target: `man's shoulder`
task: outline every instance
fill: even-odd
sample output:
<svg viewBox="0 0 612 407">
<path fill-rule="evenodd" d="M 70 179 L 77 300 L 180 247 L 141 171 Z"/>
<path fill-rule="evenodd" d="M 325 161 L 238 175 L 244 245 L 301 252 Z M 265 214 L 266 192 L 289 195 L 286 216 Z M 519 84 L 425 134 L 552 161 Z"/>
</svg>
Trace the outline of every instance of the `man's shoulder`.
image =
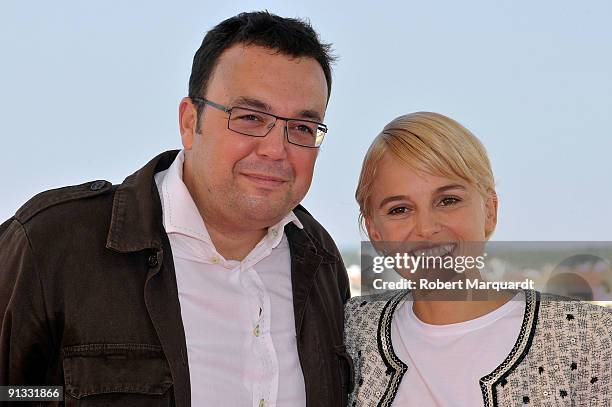
<svg viewBox="0 0 612 407">
<path fill-rule="evenodd" d="M 110 182 L 103 180 L 96 180 L 77 185 L 62 187 L 41 192 L 33 197 L 18 209 L 13 218 L 20 223 L 24 225 L 35 220 L 44 219 L 55 215 L 59 217 L 64 216 L 64 221 L 68 216 L 73 216 L 81 204 L 85 202 L 89 203 L 85 209 L 87 211 L 91 211 L 91 204 L 95 205 L 92 199 L 96 197 L 106 196 L 110 196 L 115 189 Z"/>
<path fill-rule="evenodd" d="M 379 331 L 384 324 L 384 320 L 385 316 L 392 317 L 394 309 L 407 295 L 407 291 L 388 291 L 380 293 L 364 296 L 359 296 L 353 297 L 345 304 L 345 321 L 344 326 L 345 342 L 350 353 L 355 355 L 358 349 L 374 349 L 374 345 Z"/>
<path fill-rule="evenodd" d="M 298 205 L 293 211 L 302 225 L 305 231 L 308 235 L 318 246 L 326 251 L 328 255 L 337 260 L 339 259 L 340 255 L 333 239 L 327 231 L 302 205 Z"/>
<path fill-rule="evenodd" d="M 323 227 L 313 216 L 307 209 L 300 204 L 292 210 L 307 231 L 310 233 L 323 233 L 329 236 L 327 232 Z"/>
</svg>

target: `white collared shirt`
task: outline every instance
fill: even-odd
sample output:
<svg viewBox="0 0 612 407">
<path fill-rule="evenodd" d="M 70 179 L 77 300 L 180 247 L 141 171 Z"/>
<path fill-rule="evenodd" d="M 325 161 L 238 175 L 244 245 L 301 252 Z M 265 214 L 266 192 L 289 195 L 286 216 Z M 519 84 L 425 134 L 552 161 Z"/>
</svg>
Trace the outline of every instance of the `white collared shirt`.
<svg viewBox="0 0 612 407">
<path fill-rule="evenodd" d="M 283 227 L 291 222 L 302 229 L 301 224 L 293 212 L 269 229 L 267 234 L 242 261 L 226 260 L 216 250 L 191 195 L 182 180 L 184 151 L 181 151 L 168 169 L 154 176 L 161 197 L 164 227 L 169 238 L 173 256 L 182 318 L 185 331 L 191 384 L 191 400 L 193 406 L 251 406 L 257 407 L 306 406 L 305 385 L 298 357 L 292 293 L 289 244 Z"/>
</svg>

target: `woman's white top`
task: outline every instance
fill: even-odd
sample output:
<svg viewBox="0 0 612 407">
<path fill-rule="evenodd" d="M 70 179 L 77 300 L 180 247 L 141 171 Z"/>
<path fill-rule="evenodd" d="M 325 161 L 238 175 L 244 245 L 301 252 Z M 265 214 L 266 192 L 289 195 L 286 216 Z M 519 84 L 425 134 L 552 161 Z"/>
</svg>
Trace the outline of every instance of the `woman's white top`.
<svg viewBox="0 0 612 407">
<path fill-rule="evenodd" d="M 419 320 L 413 311 L 413 301 L 406 301 L 397 309 L 392 322 L 391 335 L 394 351 L 401 360 L 409 366 L 407 373 L 403 377 L 392 406 L 474 406 L 483 405 L 483 398 L 478 380 L 492 371 L 505 359 L 512 349 L 517 339 L 525 310 L 525 298 L 522 292 L 499 308 L 485 315 L 465 322 L 443 325 L 430 325 Z"/>
</svg>

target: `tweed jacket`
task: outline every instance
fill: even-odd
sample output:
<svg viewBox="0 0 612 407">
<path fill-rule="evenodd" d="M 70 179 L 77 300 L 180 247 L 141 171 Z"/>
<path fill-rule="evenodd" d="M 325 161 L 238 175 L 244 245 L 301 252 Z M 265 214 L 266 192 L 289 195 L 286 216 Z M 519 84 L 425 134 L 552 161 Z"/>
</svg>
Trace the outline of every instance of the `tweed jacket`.
<svg viewBox="0 0 612 407">
<path fill-rule="evenodd" d="M 483 406 L 612 406 L 612 310 L 586 303 L 543 294 L 535 291 L 525 291 L 525 313 L 514 347 L 496 369 L 480 379 Z M 393 291 L 385 293 L 353 298 L 345 305 L 345 340 L 348 352 L 353 360 L 355 369 L 354 384 L 348 405 L 353 407 L 391 406 L 403 376 L 410 368 L 395 354 L 391 340 L 391 327 L 395 310 L 406 300 L 411 298 L 408 291 Z M 472 356 L 479 356 L 476 345 Z"/>
</svg>

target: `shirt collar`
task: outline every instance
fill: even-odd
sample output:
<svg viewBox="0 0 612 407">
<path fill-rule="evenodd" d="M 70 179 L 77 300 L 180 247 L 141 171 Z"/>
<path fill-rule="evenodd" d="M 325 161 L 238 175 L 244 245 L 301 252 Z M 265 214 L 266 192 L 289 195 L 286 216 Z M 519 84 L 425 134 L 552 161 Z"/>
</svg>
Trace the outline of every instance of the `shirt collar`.
<svg viewBox="0 0 612 407">
<path fill-rule="evenodd" d="M 163 223 L 167 234 L 178 233 L 196 239 L 214 247 L 203 220 L 183 180 L 184 150 L 181 150 L 174 161 L 163 176 L 162 180 L 158 183 L 159 187 L 163 211 Z M 292 210 L 287 215 L 277 223 L 268 228 L 268 232 L 264 240 L 268 241 L 272 247 L 276 247 L 282 239 L 284 227 L 291 222 L 300 229 L 304 227 Z"/>
</svg>

